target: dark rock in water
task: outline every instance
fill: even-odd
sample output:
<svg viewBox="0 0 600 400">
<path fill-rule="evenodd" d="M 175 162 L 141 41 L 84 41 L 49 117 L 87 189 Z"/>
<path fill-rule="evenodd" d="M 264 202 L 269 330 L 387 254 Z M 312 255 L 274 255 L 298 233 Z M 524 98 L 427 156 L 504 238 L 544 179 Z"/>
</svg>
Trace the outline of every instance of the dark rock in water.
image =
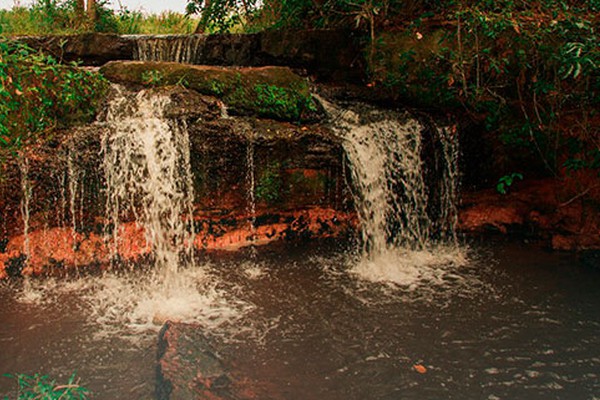
<svg viewBox="0 0 600 400">
<path fill-rule="evenodd" d="M 585 250 L 587 251 L 582 251 L 580 255 L 581 259 L 584 264 L 585 265 L 591 268 L 598 270 L 600 270 L 600 250 Z"/>
<path fill-rule="evenodd" d="M 305 79 L 295 74 L 287 67 L 233 68 L 189 65 L 171 62 L 135 61 L 131 62 L 115 61 L 104 66 L 99 70 L 108 80 L 119 83 L 152 86 L 181 85 L 203 94 L 218 97 L 236 114 L 251 114 L 283 120 L 314 120 L 317 116 L 317 106 L 310 94 L 309 86 Z"/>
<path fill-rule="evenodd" d="M 223 358 L 215 343 L 211 343 L 203 333 L 202 327 L 197 325 L 172 322 L 168 321 L 160 331 L 158 341 L 156 398 L 160 400 L 268 400 L 273 399 L 276 390 L 270 382 L 259 382 L 241 374 L 237 371 L 233 362 Z"/>
<path fill-rule="evenodd" d="M 232 395 L 232 381 L 217 354 L 201 331 L 197 326 L 167 322 L 160 331 L 158 343 L 158 357 L 156 394 L 158 400 L 174 400 L 209 399 L 213 400 L 239 398 Z"/>
<path fill-rule="evenodd" d="M 133 59 L 134 42 L 124 37 L 112 34 L 92 33 L 85 33 L 84 34 L 57 36 L 29 37 L 20 37 L 18 41 L 52 56 L 61 62 L 80 62 L 84 65 L 89 66 L 100 66 L 111 60 Z"/>
</svg>

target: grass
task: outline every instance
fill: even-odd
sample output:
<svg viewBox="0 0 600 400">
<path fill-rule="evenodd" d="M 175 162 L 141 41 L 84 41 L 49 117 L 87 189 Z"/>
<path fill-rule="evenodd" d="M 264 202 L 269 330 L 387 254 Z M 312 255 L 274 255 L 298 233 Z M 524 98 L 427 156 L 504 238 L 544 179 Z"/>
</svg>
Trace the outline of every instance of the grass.
<svg viewBox="0 0 600 400">
<path fill-rule="evenodd" d="M 194 32 L 197 22 L 194 18 L 178 13 L 169 11 L 158 14 L 144 14 L 138 11 L 123 10 L 115 14 L 117 25 L 116 33 L 123 34 L 190 34 Z"/>
<path fill-rule="evenodd" d="M 97 13 L 98 17 L 95 22 L 90 21 L 83 15 L 77 12 L 72 1 L 44 0 L 38 0 L 29 7 L 14 7 L 10 10 L 0 10 L 0 33 L 7 36 L 40 35 L 54 35 L 75 34 L 94 31 L 99 32 L 123 34 L 188 34 L 193 33 L 197 23 L 196 19 L 185 14 L 168 11 L 157 14 L 147 14 L 137 11 L 131 11 L 126 8 L 116 11 L 112 10 L 101 4 L 98 6 Z"/>
</svg>

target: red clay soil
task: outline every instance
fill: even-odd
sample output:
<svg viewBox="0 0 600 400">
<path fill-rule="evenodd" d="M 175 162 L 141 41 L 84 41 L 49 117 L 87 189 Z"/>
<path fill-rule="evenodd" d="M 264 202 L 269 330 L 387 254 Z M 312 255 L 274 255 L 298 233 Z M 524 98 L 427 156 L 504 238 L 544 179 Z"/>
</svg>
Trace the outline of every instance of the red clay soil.
<svg viewBox="0 0 600 400">
<path fill-rule="evenodd" d="M 492 189 L 474 193 L 464 194 L 459 219 L 459 230 L 469 233 L 482 233 L 494 230 L 503 233 L 526 233 L 547 241 L 553 249 L 569 251 L 591 249 L 600 249 L 600 185 L 597 178 L 590 177 L 576 180 L 570 179 L 549 179 L 536 181 L 520 182 L 505 196 Z"/>
<path fill-rule="evenodd" d="M 268 215 L 258 215 L 257 218 L 266 217 L 270 222 L 258 224 L 251 230 L 248 215 L 237 215 L 220 218 L 198 217 L 196 223 L 201 229 L 194 239 L 194 247 L 201 251 L 235 251 L 250 245 L 263 245 L 277 241 L 304 239 L 317 239 L 343 237 L 356 229 L 356 219 L 353 215 L 327 208 L 314 207 L 308 209 L 290 212 L 281 212 Z M 28 235 L 29 259 L 27 263 L 22 263 L 25 256 L 25 235 L 11 237 L 0 256 L 0 279 L 12 274 L 38 275 L 48 271 L 49 266 L 58 266 L 61 270 L 94 264 L 102 266 L 110 263 L 112 237 L 106 240 L 103 236 L 93 233 L 84 234 L 74 232 L 71 228 L 58 227 L 31 231 Z M 151 248 L 147 242 L 143 228 L 134 222 L 120 224 L 118 235 L 118 255 L 123 262 L 134 262 L 150 254 Z M 26 264 L 21 271 L 13 272 L 10 265 Z"/>
</svg>

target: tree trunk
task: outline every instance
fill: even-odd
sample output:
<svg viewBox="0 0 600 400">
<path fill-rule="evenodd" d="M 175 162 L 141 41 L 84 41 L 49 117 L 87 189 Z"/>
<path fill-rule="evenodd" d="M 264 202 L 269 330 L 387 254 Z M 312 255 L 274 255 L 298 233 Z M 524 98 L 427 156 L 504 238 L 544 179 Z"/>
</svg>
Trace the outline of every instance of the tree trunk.
<svg viewBox="0 0 600 400">
<path fill-rule="evenodd" d="M 87 0 L 87 12 L 88 18 L 92 23 L 94 26 L 97 18 L 96 5 L 96 0 Z"/>
<path fill-rule="evenodd" d="M 210 18 L 211 10 L 211 0 L 204 0 L 204 7 L 203 7 L 200 20 L 196 28 L 194 33 L 196 34 L 200 34 L 205 33 Z"/>
</svg>

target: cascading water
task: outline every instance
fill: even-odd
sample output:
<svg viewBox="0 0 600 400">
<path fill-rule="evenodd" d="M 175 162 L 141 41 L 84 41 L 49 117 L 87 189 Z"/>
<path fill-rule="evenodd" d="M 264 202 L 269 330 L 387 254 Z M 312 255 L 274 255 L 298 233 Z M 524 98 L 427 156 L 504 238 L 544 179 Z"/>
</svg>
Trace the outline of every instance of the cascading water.
<svg viewBox="0 0 600 400">
<path fill-rule="evenodd" d="M 21 175 L 21 188 L 22 192 L 21 207 L 20 206 L 23 223 L 23 253 L 25 256 L 24 266 L 28 268 L 31 255 L 29 232 L 30 208 L 30 204 L 32 193 L 29 181 L 29 162 L 26 155 L 19 155 L 19 167 Z"/>
<path fill-rule="evenodd" d="M 204 35 L 163 35 L 141 36 L 134 36 L 136 46 L 134 48 L 134 59 L 142 61 L 167 61 L 185 63 L 194 63 L 197 57 L 200 46 L 205 39 Z"/>
<path fill-rule="evenodd" d="M 158 269 L 165 271 L 164 277 L 168 282 L 176 274 L 179 264 L 191 262 L 193 245 L 191 234 L 193 199 L 189 152 L 189 139 L 185 128 L 176 123 L 171 123 L 161 115 L 169 101 L 168 97 L 141 92 L 132 98 L 125 95 L 117 96 L 109 106 L 106 119 L 111 128 L 102 139 L 102 151 L 104 155 L 104 168 L 107 190 L 106 212 L 113 239 L 113 256 L 119 254 L 119 238 L 121 222 L 133 216 L 144 229 L 147 244 L 151 249 Z"/>
<path fill-rule="evenodd" d="M 83 185 L 81 185 L 81 171 L 75 166 L 74 159 L 74 145 L 71 144 L 67 158 L 67 173 L 68 185 L 69 207 L 71 222 L 73 245 L 73 250 L 76 250 L 77 242 L 77 217 L 76 204 L 78 191 L 83 192 Z M 77 259 L 75 256 L 74 261 L 77 267 Z M 83 201 L 83 193 L 81 193 L 81 201 Z M 80 209 L 80 216 L 82 213 L 83 206 Z M 79 189 L 80 185 L 82 189 Z"/>
<path fill-rule="evenodd" d="M 153 261 L 150 276 L 138 275 L 129 279 L 108 274 L 93 284 L 92 300 L 97 321 L 108 327 L 124 323 L 133 328 L 145 330 L 163 322 L 167 319 L 201 323 L 208 328 L 226 325 L 237 318 L 250 306 L 226 295 L 217 288 L 204 269 L 195 267 L 193 257 L 194 240 L 193 221 L 193 185 L 190 161 L 190 142 L 185 122 L 168 120 L 163 114 L 170 101 L 167 95 L 144 90 L 134 95 L 115 85 L 115 95 L 108 107 L 106 117 L 107 129 L 101 143 L 106 187 L 106 232 L 112 243 L 112 257 L 117 258 L 128 250 L 123 248 L 131 233 L 131 224 L 136 224 L 143 229 L 147 251 Z"/>
<path fill-rule="evenodd" d="M 456 218 L 457 168 L 457 146 L 450 136 L 450 129 L 436 129 L 442 155 L 439 159 L 437 197 L 434 202 L 429 196 L 431 192 L 426 182 L 426 166 L 422 158 L 424 126 L 417 120 L 407 114 L 378 110 L 362 105 L 356 105 L 351 109 L 343 109 L 320 99 L 332 117 L 334 130 L 342 137 L 353 180 L 353 195 L 360 222 L 363 246 L 359 261 L 353 266 L 352 271 L 369 280 L 393 282 L 402 285 L 414 285 L 421 281 L 441 278 L 439 267 L 464 263 L 464 256 L 456 243 L 454 231 Z"/>
<path fill-rule="evenodd" d="M 247 196 L 247 211 L 249 218 L 249 225 L 251 236 L 251 242 L 255 241 L 256 219 L 255 176 L 254 147 L 254 142 L 252 138 L 248 139 L 246 154 L 246 166 L 247 170 L 246 174 Z"/>
</svg>

